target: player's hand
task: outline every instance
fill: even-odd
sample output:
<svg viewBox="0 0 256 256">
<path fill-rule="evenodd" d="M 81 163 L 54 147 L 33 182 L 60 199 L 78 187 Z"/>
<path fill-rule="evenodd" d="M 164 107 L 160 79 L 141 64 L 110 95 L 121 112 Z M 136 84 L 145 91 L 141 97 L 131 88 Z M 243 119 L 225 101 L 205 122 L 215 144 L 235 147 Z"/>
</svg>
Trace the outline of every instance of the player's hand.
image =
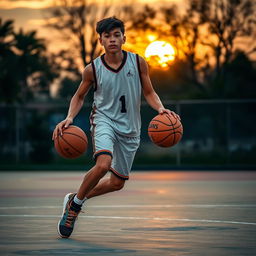
<svg viewBox="0 0 256 256">
<path fill-rule="evenodd" d="M 172 111 L 168 109 L 163 108 L 159 108 L 158 112 L 160 113 L 158 114 L 164 114 L 165 113 L 174 117 L 178 119 L 179 120 L 181 120 L 180 116 L 173 111 Z"/>
<path fill-rule="evenodd" d="M 71 118 L 66 118 L 66 119 L 57 124 L 53 132 L 52 139 L 53 140 L 57 138 L 57 137 L 59 133 L 62 137 L 63 133 L 62 134 L 63 129 L 67 128 L 69 125 L 73 123 L 73 119 Z"/>
</svg>

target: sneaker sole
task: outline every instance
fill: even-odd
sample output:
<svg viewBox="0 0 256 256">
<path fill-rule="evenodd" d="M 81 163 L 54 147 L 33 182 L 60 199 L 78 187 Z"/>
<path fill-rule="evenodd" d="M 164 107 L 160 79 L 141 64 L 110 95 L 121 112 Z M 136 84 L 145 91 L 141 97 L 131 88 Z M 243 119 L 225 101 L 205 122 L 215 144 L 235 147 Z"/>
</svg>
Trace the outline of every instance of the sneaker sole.
<svg viewBox="0 0 256 256">
<path fill-rule="evenodd" d="M 64 198 L 63 205 L 63 209 L 62 216 L 64 215 L 65 211 L 66 205 L 69 199 L 69 196 L 73 194 L 74 193 L 71 193 L 67 194 Z M 64 236 L 60 233 L 59 226 L 61 221 L 60 219 L 57 226 L 57 230 L 60 237 L 61 236 L 63 238 L 67 238 L 70 236 Z"/>
</svg>

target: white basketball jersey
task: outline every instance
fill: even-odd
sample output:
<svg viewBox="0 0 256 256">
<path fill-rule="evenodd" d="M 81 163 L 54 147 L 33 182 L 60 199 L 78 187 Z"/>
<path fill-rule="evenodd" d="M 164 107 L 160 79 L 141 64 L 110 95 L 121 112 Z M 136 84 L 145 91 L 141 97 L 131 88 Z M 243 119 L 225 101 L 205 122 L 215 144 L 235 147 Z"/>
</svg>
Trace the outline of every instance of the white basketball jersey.
<svg viewBox="0 0 256 256">
<path fill-rule="evenodd" d="M 141 96 L 141 83 L 139 61 L 139 56 L 130 52 L 123 51 L 124 57 L 122 63 L 118 69 L 113 69 L 106 63 L 103 55 L 93 60 L 92 64 L 95 82 L 93 109 L 91 116 L 92 125 L 96 125 L 101 121 L 109 123 L 117 133 L 127 136 L 140 136 L 141 120 L 140 114 Z"/>
</svg>

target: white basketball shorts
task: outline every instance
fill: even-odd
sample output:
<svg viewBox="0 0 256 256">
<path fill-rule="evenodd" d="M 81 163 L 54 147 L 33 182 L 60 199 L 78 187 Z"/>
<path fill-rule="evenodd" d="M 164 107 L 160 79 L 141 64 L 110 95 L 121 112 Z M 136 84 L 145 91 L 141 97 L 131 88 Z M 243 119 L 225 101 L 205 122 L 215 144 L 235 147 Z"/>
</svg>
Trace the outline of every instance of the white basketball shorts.
<svg viewBox="0 0 256 256">
<path fill-rule="evenodd" d="M 108 123 L 103 121 L 99 121 L 95 126 L 94 124 L 91 130 L 92 132 L 92 141 L 94 149 L 94 154 L 93 156 L 95 160 L 99 155 L 104 154 L 109 154 L 112 158 L 111 168 L 110 171 L 120 178 L 125 180 L 129 179 L 129 176 L 132 166 L 135 155 L 140 143 L 140 136 L 134 137 L 129 137 L 116 133 L 112 127 Z"/>
</svg>

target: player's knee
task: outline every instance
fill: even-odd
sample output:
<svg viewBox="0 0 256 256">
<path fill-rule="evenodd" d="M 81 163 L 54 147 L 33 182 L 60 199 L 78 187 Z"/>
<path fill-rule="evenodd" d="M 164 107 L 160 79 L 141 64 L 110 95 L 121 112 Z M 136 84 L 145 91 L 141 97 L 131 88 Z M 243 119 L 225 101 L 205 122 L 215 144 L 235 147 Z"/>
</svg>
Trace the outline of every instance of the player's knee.
<svg viewBox="0 0 256 256">
<path fill-rule="evenodd" d="M 106 174 L 110 169 L 110 164 L 106 162 L 100 162 L 102 163 L 97 163 L 97 165 L 96 165 L 99 172 L 103 173 L 101 174 Z"/>
<path fill-rule="evenodd" d="M 124 187 L 125 181 L 125 180 L 118 179 L 116 180 L 112 180 L 111 182 L 112 188 L 116 191 L 120 190 Z"/>
<path fill-rule="evenodd" d="M 112 160 L 111 156 L 103 154 L 104 155 L 101 155 L 97 157 L 96 166 L 97 172 L 101 173 L 103 177 L 110 169 L 111 165 L 111 160 Z"/>
</svg>

